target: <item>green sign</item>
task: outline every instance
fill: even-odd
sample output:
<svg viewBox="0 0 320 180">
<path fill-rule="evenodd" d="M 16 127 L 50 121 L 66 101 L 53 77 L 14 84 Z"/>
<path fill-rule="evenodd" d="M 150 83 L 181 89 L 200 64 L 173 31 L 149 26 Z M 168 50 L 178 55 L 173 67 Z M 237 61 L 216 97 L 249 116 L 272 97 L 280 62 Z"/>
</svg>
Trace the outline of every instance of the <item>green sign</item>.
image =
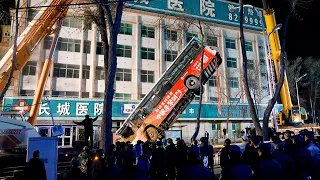
<svg viewBox="0 0 320 180">
<path fill-rule="evenodd" d="M 103 106 L 103 101 L 95 99 L 63 99 L 54 98 L 47 100 L 43 100 L 41 106 L 38 116 L 41 120 L 41 118 L 45 119 L 51 117 L 50 111 L 55 119 L 82 119 L 85 115 L 96 116 L 102 114 Z M 221 104 L 220 109 L 219 109 L 217 104 L 206 103 L 202 104 L 201 119 L 214 120 L 224 120 L 228 117 L 228 113 L 230 119 L 251 119 L 250 110 L 248 105 L 246 104 L 231 105 Z M 5 111 L 9 111 L 13 110 L 20 111 L 27 117 L 28 117 L 32 104 L 33 98 L 18 97 L 10 98 L 4 98 L 3 109 Z M 119 119 L 123 120 L 127 118 L 130 113 L 135 109 L 139 102 L 133 101 L 114 101 L 113 104 L 112 115 L 114 119 Z M 180 119 L 195 120 L 198 110 L 198 103 L 193 103 L 188 105 L 186 109 L 180 117 Z M 257 111 L 260 119 L 262 118 L 266 105 L 258 105 Z"/>
<path fill-rule="evenodd" d="M 176 16 L 208 22 L 226 25 L 230 26 L 239 27 L 239 4 L 231 2 L 220 0 L 134 0 L 134 2 L 127 3 L 127 8 L 135 9 L 145 11 L 172 16 Z M 262 9 L 254 7 L 244 7 L 244 28 L 249 29 L 258 30 L 262 30 L 263 16 Z"/>
</svg>

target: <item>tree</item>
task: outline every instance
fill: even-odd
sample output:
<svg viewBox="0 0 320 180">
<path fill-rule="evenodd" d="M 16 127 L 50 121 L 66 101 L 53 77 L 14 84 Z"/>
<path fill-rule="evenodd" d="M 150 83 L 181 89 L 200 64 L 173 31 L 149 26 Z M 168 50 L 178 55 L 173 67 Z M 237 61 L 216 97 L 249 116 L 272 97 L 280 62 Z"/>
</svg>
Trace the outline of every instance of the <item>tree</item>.
<svg viewBox="0 0 320 180">
<path fill-rule="evenodd" d="M 245 43 L 243 27 L 243 21 L 244 17 L 243 12 L 243 2 L 244 1 L 240 0 L 240 32 L 241 36 L 240 38 L 242 55 L 243 57 L 243 79 L 245 91 L 253 121 L 254 122 L 257 135 L 262 135 L 263 133 L 264 140 L 268 140 L 268 128 L 270 115 L 275 104 L 280 94 L 281 89 L 285 78 L 285 61 L 286 53 L 285 55 L 286 39 L 286 34 L 289 21 L 295 6 L 298 0 L 289 1 L 290 5 L 285 21 L 282 31 L 282 36 L 280 45 L 281 49 L 279 61 L 280 61 L 279 72 L 279 78 L 277 82 L 275 91 L 273 97 L 269 101 L 266 109 L 264 113 L 263 122 L 263 132 L 257 118 L 255 106 L 250 93 L 248 84 L 247 65 L 247 57 L 245 47 Z M 269 8 L 266 0 L 262 0 L 263 7 L 265 10 Z M 273 61 L 278 61 L 278 59 L 273 59 Z M 277 55 L 274 56 L 277 57 Z"/>
<path fill-rule="evenodd" d="M 257 135 L 262 135 L 263 132 L 261 126 L 259 122 L 258 116 L 257 116 L 254 102 L 251 96 L 251 95 L 248 82 L 248 78 L 247 61 L 247 57 L 245 48 L 245 44 L 244 31 L 243 25 L 244 15 L 243 2 L 244 1 L 240 0 L 240 34 L 241 50 L 243 59 L 243 63 L 242 65 L 243 69 L 242 73 L 243 77 L 242 80 L 244 85 L 244 89 L 248 103 L 250 110 L 250 111 Z"/>
<path fill-rule="evenodd" d="M 310 100 L 312 116 L 313 118 L 313 122 L 316 122 L 316 101 L 320 94 L 319 87 L 320 89 L 320 70 L 319 72 L 320 66 L 320 61 L 315 59 L 311 57 L 307 57 L 303 62 L 304 68 L 303 66 L 304 69 L 307 73 L 306 80 L 301 82 L 301 84 L 305 89 L 306 87 L 308 96 L 306 101 Z"/>
<path fill-rule="evenodd" d="M 115 75 L 117 67 L 117 58 L 116 51 L 118 38 L 118 34 L 120 30 L 120 26 L 122 17 L 125 0 L 118 0 L 117 2 L 106 0 L 96 0 L 96 8 L 92 9 L 91 10 L 88 6 L 85 10 L 86 24 L 91 24 L 92 20 L 96 24 L 100 32 L 102 44 L 103 44 L 104 59 L 105 85 L 103 113 L 101 125 L 101 142 L 100 147 L 104 149 L 105 151 L 108 150 L 108 146 L 112 143 L 112 103 L 114 95 L 114 83 Z"/>
<path fill-rule="evenodd" d="M 304 59 L 300 57 L 294 60 L 288 61 L 290 60 L 286 59 L 285 64 L 287 65 L 286 68 L 286 72 L 289 89 L 291 90 L 290 92 L 290 96 L 295 99 L 297 98 L 296 87 L 296 78 L 300 77 L 302 74 L 302 72 L 304 64 Z"/>
</svg>

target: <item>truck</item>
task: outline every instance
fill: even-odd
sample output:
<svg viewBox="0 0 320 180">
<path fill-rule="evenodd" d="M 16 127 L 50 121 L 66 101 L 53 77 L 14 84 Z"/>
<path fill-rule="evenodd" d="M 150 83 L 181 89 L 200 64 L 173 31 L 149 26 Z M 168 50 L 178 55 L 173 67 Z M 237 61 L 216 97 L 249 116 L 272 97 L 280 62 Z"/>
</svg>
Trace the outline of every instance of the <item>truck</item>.
<svg viewBox="0 0 320 180">
<path fill-rule="evenodd" d="M 8 81 L 12 68 L 13 68 L 12 64 L 13 52 L 16 53 L 16 62 L 12 77 L 13 79 L 17 78 L 26 64 L 29 60 L 40 41 L 44 39 L 48 35 L 54 33 L 55 35 L 51 47 L 49 55 L 45 62 L 38 85 L 29 117 L 27 121 L 22 114 L 18 114 L 18 112 L 0 112 L 0 136 L 1 148 L 5 150 L 16 148 L 25 148 L 29 137 L 39 137 L 39 135 L 34 127 L 40 106 L 46 80 L 49 73 L 52 62 L 51 58 L 56 44 L 60 28 L 59 22 L 66 16 L 69 6 L 68 6 L 73 0 L 54 0 L 47 2 L 19 37 L 17 41 L 17 51 L 14 52 L 12 46 L 0 61 L 0 92 L 3 91 Z M 20 116 L 18 120 L 12 116 L 16 117 Z"/>
<path fill-rule="evenodd" d="M 287 78 L 285 74 L 283 85 L 281 89 L 280 95 L 283 108 L 280 113 L 276 115 L 276 124 L 273 125 L 278 127 L 278 131 L 293 130 L 297 129 L 302 129 L 306 128 L 308 129 L 318 127 L 314 124 L 303 124 L 308 118 L 307 110 L 299 105 L 292 105 L 292 102 L 288 85 Z M 274 72 L 276 76 L 276 80 L 279 81 L 280 79 L 280 72 L 279 74 L 280 69 L 281 47 L 278 32 L 275 30 L 276 26 L 275 13 L 273 9 L 268 6 L 267 0 L 262 0 L 264 12 L 263 10 L 264 17 L 266 24 L 266 34 L 268 34 L 269 41 L 272 54 L 271 58 L 273 62 Z M 273 87 L 268 87 L 271 88 Z"/>
<path fill-rule="evenodd" d="M 221 56 L 215 49 L 215 48 L 203 45 L 200 39 L 193 37 L 190 41 L 169 67 L 150 90 L 148 93 L 131 113 L 115 134 L 119 138 L 114 138 L 123 141 L 128 141 L 135 142 L 138 140 L 155 142 L 158 139 L 164 137 L 164 132 L 170 128 L 179 117 L 194 98 L 196 95 L 200 95 L 200 86 L 203 86 L 216 71 L 222 62 Z M 203 71 L 201 71 L 201 67 L 203 64 Z M 203 73 L 202 76 L 199 75 Z"/>
</svg>

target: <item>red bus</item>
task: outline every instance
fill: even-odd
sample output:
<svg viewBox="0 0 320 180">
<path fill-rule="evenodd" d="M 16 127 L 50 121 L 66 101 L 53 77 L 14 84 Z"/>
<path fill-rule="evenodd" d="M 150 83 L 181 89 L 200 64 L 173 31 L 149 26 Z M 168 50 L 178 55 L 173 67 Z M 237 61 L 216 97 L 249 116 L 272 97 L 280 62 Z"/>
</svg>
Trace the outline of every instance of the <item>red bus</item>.
<svg viewBox="0 0 320 180">
<path fill-rule="evenodd" d="M 135 109 L 128 117 L 122 125 L 115 133 L 119 140 L 124 141 L 129 141 L 134 142 L 138 140 L 155 142 L 154 141 L 161 137 L 165 130 L 168 130 L 178 118 L 194 98 L 195 96 L 200 94 L 200 85 L 204 85 L 214 73 L 216 69 L 220 66 L 222 60 L 218 52 L 211 47 L 207 46 L 202 47 L 202 43 L 198 38 L 194 37 L 177 57 L 149 92 L 142 100 Z M 200 77 L 202 52 L 204 52 L 203 59 L 203 70 L 202 83 L 200 83 Z"/>
</svg>

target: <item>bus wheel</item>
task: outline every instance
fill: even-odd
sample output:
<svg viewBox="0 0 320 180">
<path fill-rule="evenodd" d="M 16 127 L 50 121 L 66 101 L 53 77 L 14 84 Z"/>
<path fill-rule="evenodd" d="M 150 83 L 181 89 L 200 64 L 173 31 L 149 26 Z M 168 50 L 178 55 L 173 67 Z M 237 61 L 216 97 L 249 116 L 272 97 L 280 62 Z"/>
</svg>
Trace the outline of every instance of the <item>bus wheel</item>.
<svg viewBox="0 0 320 180">
<path fill-rule="evenodd" d="M 145 130 L 147 137 L 147 139 L 152 142 L 156 142 L 158 138 L 158 133 L 156 128 L 152 126 L 148 126 L 150 127 L 147 127 L 146 132 Z"/>
<path fill-rule="evenodd" d="M 185 84 L 187 88 L 191 90 L 195 90 L 199 89 L 200 85 L 200 82 L 198 78 L 194 76 L 190 76 L 185 80 Z"/>
</svg>

